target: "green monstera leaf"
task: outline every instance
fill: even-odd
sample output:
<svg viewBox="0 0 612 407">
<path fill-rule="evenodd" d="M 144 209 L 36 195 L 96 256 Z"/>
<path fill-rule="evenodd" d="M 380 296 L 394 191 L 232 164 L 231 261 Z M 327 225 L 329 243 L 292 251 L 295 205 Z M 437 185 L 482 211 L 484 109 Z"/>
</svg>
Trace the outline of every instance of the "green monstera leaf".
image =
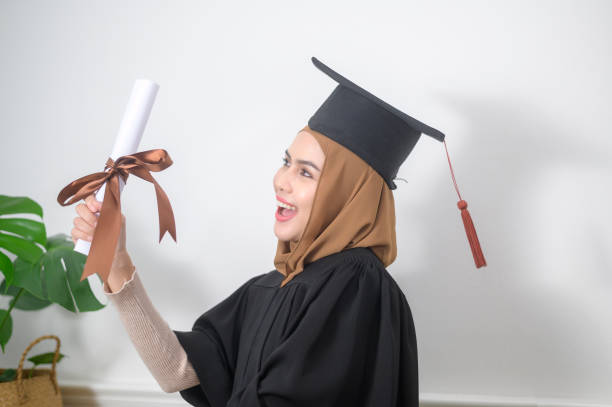
<svg viewBox="0 0 612 407">
<path fill-rule="evenodd" d="M 28 291 L 24 290 L 15 286 L 6 287 L 6 281 L 2 281 L 0 284 L 0 292 L 2 295 L 13 296 L 8 306 L 13 306 L 14 308 L 26 311 L 34 311 L 42 309 L 52 304 L 52 302 L 47 300 L 43 300 L 38 297 L 33 295 Z M 21 295 L 17 296 L 20 290 L 22 290 Z"/>
<path fill-rule="evenodd" d="M 0 328 L 0 344 L 3 354 L 5 351 L 5 346 L 12 334 L 12 319 L 10 313 L 6 310 L 0 308 L 0 321 L 2 322 Z"/>
<path fill-rule="evenodd" d="M 64 234 L 58 234 L 48 238 L 45 251 L 40 257 L 36 263 L 32 264 L 18 257 L 14 263 L 15 274 L 13 286 L 25 289 L 28 294 L 22 294 L 15 303 L 15 307 L 23 309 L 40 309 L 54 302 L 72 312 L 84 312 L 98 310 L 105 307 L 95 296 L 87 279 L 80 281 L 87 257 L 80 253 L 73 250 L 74 244 L 71 238 Z M 16 296 L 18 291 L 12 290 L 6 294 Z M 3 285 L 0 285 L 0 293 L 4 293 Z"/>
<path fill-rule="evenodd" d="M 55 353 L 56 352 L 47 352 L 41 354 L 30 357 L 27 360 L 31 362 L 36 366 L 43 364 L 52 364 Z M 65 355 L 59 352 L 58 357 L 56 363 L 60 361 Z"/>
<path fill-rule="evenodd" d="M 0 382 L 8 382 L 12 381 L 16 379 L 17 373 L 16 369 L 7 369 L 1 374 L 0 375 Z"/>
<path fill-rule="evenodd" d="M 16 256 L 13 261 L 0 249 L 0 270 L 5 278 L 0 284 L 0 295 L 13 297 L 10 301 L 8 310 L 0 309 L 0 345 L 4 354 L 5 346 L 12 334 L 13 322 L 11 311 L 15 308 L 26 311 L 36 311 L 55 303 L 72 312 L 80 312 L 95 311 L 105 307 L 94 295 L 87 279 L 80 281 L 87 257 L 73 250 L 74 244 L 70 236 L 62 233 L 47 237 L 44 224 L 39 221 L 7 215 L 31 214 L 43 217 L 42 207 L 28 197 L 12 197 L 0 194 L 0 248 Z"/>
<path fill-rule="evenodd" d="M 8 217 L 5 215 L 14 215 L 29 214 L 36 215 L 42 219 L 43 213 L 42 209 L 39 204 L 27 197 L 12 197 L 4 195 L 0 195 L 0 247 L 30 263 L 35 263 L 43 253 L 42 248 L 37 243 L 43 246 L 46 244 L 46 232 L 44 224 L 42 222 L 25 218 L 13 217 Z M 14 275 L 14 269 L 12 263 L 7 255 L 0 251 L 0 270 L 4 275 L 7 287 L 13 283 Z"/>
<path fill-rule="evenodd" d="M 106 306 L 99 302 L 93 293 L 87 279 L 80 281 L 87 256 L 73 250 L 74 244 L 71 238 L 64 234 L 58 234 L 48 238 L 47 250 L 41 258 L 42 271 L 41 290 L 48 300 L 61 306 L 72 312 L 85 312 L 98 310 Z"/>
</svg>

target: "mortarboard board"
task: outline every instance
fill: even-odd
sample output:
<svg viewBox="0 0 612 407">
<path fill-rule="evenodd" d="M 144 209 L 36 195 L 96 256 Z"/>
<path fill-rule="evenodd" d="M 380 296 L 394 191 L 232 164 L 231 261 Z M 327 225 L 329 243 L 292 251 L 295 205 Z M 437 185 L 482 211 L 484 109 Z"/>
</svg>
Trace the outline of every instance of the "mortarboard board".
<svg viewBox="0 0 612 407">
<path fill-rule="evenodd" d="M 394 179 L 401 165 L 413 149 L 422 133 L 444 143 L 447 155 L 445 136 L 442 132 L 425 124 L 390 105 L 336 72 L 312 56 L 312 61 L 315 66 L 338 83 L 333 91 L 308 121 L 308 127 L 321 133 L 352 151 L 379 173 L 391 190 L 397 189 Z M 459 193 L 450 161 L 448 157 L 451 174 L 459 199 L 458 204 L 477 268 L 486 265 L 470 214 L 467 210 L 467 202 L 462 199 Z"/>
</svg>

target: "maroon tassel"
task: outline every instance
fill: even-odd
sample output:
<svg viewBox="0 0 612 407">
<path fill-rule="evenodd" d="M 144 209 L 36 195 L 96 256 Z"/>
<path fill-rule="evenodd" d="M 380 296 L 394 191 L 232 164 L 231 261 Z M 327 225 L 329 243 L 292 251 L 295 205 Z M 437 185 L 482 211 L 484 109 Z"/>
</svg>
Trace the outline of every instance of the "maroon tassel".
<svg viewBox="0 0 612 407">
<path fill-rule="evenodd" d="M 457 205 L 460 210 L 466 233 L 468 239 L 475 263 L 477 268 L 487 265 L 480 245 L 472 219 L 467 207 L 467 202 L 461 198 L 457 185 L 446 145 L 444 140 L 444 144 L 454 185 L 460 200 L 458 201 Z"/>
<path fill-rule="evenodd" d="M 460 210 L 469 243 L 471 248 L 475 263 L 477 268 L 479 268 L 486 265 L 486 261 L 483 254 L 475 229 L 474 225 L 469 212 L 467 209 L 467 202 L 464 200 L 460 200 L 457 204 Z"/>
</svg>

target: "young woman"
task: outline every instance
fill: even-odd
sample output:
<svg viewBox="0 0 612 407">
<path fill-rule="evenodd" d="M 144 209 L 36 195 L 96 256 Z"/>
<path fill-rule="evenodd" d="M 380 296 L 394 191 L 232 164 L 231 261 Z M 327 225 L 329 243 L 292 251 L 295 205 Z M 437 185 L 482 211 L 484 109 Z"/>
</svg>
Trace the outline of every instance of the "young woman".
<svg viewBox="0 0 612 407">
<path fill-rule="evenodd" d="M 340 83 L 286 150 L 282 164 L 272 180 L 277 203 L 274 231 L 278 241 L 273 271 L 252 277 L 226 299 L 200 316 L 189 331 L 173 331 L 153 307 L 125 247 L 125 217 L 111 272 L 103 290 L 117 308 L 127 331 L 141 357 L 165 392 L 180 391 L 181 396 L 193 406 L 418 406 L 418 376 L 416 335 L 410 308 L 403 293 L 386 269 L 397 257 L 393 192 L 397 170 L 423 132 L 435 137 L 441 134 L 391 107 L 314 59 L 315 66 Z M 97 212 L 102 206 L 92 195 L 77 206 L 72 239 L 92 240 Z"/>
</svg>

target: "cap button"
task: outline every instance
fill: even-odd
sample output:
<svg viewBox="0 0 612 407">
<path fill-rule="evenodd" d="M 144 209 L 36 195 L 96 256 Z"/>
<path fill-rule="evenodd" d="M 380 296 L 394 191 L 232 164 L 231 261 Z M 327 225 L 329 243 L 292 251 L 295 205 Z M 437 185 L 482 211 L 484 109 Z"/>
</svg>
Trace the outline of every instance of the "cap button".
<svg viewBox="0 0 612 407">
<path fill-rule="evenodd" d="M 462 200 L 458 201 L 457 205 L 460 210 L 466 209 L 467 207 L 467 202 L 465 200 Z"/>
</svg>

